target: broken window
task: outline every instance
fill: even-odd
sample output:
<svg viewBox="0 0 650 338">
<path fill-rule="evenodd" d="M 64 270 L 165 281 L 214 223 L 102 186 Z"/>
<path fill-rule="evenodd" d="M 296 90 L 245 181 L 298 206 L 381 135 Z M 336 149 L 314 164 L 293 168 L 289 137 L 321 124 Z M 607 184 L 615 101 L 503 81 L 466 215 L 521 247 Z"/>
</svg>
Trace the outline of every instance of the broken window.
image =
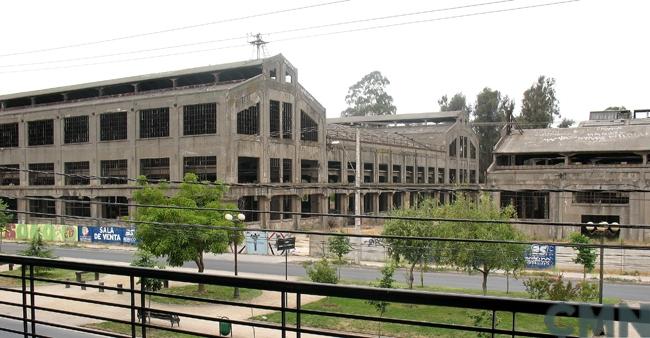
<svg viewBox="0 0 650 338">
<path fill-rule="evenodd" d="M 280 115 L 280 101 L 270 100 L 269 108 L 270 130 L 270 138 L 280 138 L 281 134 L 280 129 L 281 124 Z"/>
<path fill-rule="evenodd" d="M 254 135 L 259 134 L 259 103 L 249 107 L 237 113 L 237 134 Z"/>
<path fill-rule="evenodd" d="M 270 208 L 272 212 L 270 215 L 270 220 L 290 219 L 292 215 L 286 212 L 292 212 L 291 203 L 292 196 L 288 195 L 282 195 L 280 196 L 272 196 L 270 203 Z"/>
<path fill-rule="evenodd" d="M 434 167 L 428 167 L 428 172 L 427 170 L 428 175 L 427 177 L 428 183 L 432 184 L 436 183 L 435 182 L 436 171 Z"/>
<path fill-rule="evenodd" d="M 341 162 L 337 161 L 328 161 L 328 183 L 340 183 L 341 181 Z"/>
<path fill-rule="evenodd" d="M 162 108 L 144 109 L 140 111 L 140 138 L 144 138 L 169 137 L 169 107 L 164 107 Z"/>
<path fill-rule="evenodd" d="M 259 183 L 259 158 L 253 157 L 238 157 L 238 183 Z"/>
<path fill-rule="evenodd" d="M 312 194 L 310 195 L 303 196 L 301 203 L 301 212 L 304 213 L 316 213 L 320 212 L 318 200 L 320 195 Z M 301 217 L 304 218 L 308 218 L 312 217 L 312 215 L 306 214 L 302 214 Z"/>
<path fill-rule="evenodd" d="M 100 141 L 124 140 L 127 139 L 127 112 L 112 112 L 110 113 L 104 113 L 100 115 Z"/>
<path fill-rule="evenodd" d="M 169 158 L 150 158 L 146 159 L 140 159 L 140 175 L 144 175 L 148 180 L 165 180 L 169 181 L 170 177 L 169 162 Z"/>
<path fill-rule="evenodd" d="M 579 191 L 573 193 L 573 203 L 601 204 L 629 204 L 629 192 L 622 192 L 594 191 Z"/>
<path fill-rule="evenodd" d="M 290 103 L 283 102 L 282 109 L 282 134 L 284 139 L 292 139 L 292 120 L 293 113 L 292 104 Z"/>
<path fill-rule="evenodd" d="M 67 185 L 90 185 L 90 180 L 89 163 L 87 160 L 82 162 L 64 162 L 65 183 Z"/>
<path fill-rule="evenodd" d="M 64 214 L 68 216 L 91 217 L 90 203 L 90 199 L 87 197 L 64 197 Z"/>
<path fill-rule="evenodd" d="M 395 183 L 401 183 L 401 165 L 393 165 L 392 168 L 392 182 Z"/>
<path fill-rule="evenodd" d="M 283 177 L 282 181 L 285 183 L 288 183 L 293 181 L 292 168 L 292 159 L 283 159 L 283 164 L 282 173 Z"/>
<path fill-rule="evenodd" d="M 562 155 L 555 153 L 546 154 L 542 153 L 536 154 L 530 154 L 516 155 L 514 159 L 515 161 L 515 165 L 534 165 L 538 166 L 551 165 L 561 165 L 565 163 L 565 159 Z M 497 162 L 499 159 L 497 157 Z"/>
<path fill-rule="evenodd" d="M 54 122 L 51 118 L 47 120 L 43 120 L 33 121 L 28 122 L 28 146 L 50 145 L 54 144 L 53 131 L 54 126 Z"/>
<path fill-rule="evenodd" d="M 48 196 L 30 196 L 29 206 L 30 217 L 48 218 L 52 218 L 56 217 L 56 210 L 55 201 L 52 197 Z"/>
<path fill-rule="evenodd" d="M 445 182 L 445 168 L 438 168 L 438 172 L 437 183 L 442 184 L 446 183 Z"/>
<path fill-rule="evenodd" d="M 511 156 L 509 155 L 499 155 L 497 156 L 496 157 L 496 165 L 499 166 L 508 166 L 512 165 L 511 160 Z"/>
<path fill-rule="evenodd" d="M 631 153 L 584 153 L 570 156 L 570 163 L 573 164 L 604 165 L 617 165 L 638 164 L 642 164 L 643 160 L 642 156 L 637 154 Z"/>
<path fill-rule="evenodd" d="M 71 117 L 64 118 L 64 144 L 75 143 L 84 143 L 89 141 L 89 120 L 88 116 L 77 116 Z"/>
<path fill-rule="evenodd" d="M 462 169 L 460 169 L 458 170 L 459 178 L 458 182 L 461 183 L 465 183 L 465 171 Z"/>
<path fill-rule="evenodd" d="M 423 167 L 417 167 L 417 183 L 425 183 L 425 168 Z"/>
<path fill-rule="evenodd" d="M 478 183 L 476 174 L 476 170 L 470 170 L 469 175 L 470 184 L 471 183 Z"/>
<path fill-rule="evenodd" d="M 412 166 L 406 166 L 406 176 L 405 183 L 414 183 L 414 167 Z"/>
<path fill-rule="evenodd" d="M 456 169 L 449 169 L 449 183 L 452 184 L 457 183 Z"/>
<path fill-rule="evenodd" d="M 215 182 L 217 179 L 217 175 L 216 156 L 196 156 L 194 157 L 184 157 L 183 162 L 183 176 L 188 173 L 193 173 L 197 175 L 199 181 L 204 181 Z"/>
<path fill-rule="evenodd" d="M 281 179 L 281 174 L 280 159 L 278 158 L 270 158 L 270 182 L 273 183 L 280 183 Z"/>
<path fill-rule="evenodd" d="M 301 140 L 308 141 L 318 141 L 318 125 L 308 114 L 301 110 Z"/>
<path fill-rule="evenodd" d="M 19 127 L 18 123 L 6 123 L 4 124 L 0 124 L 0 148 L 19 147 Z"/>
<path fill-rule="evenodd" d="M 269 76 L 272 80 L 276 80 L 277 78 L 277 73 L 276 69 L 271 69 L 269 72 Z"/>
<path fill-rule="evenodd" d="M 500 193 L 501 205 L 502 208 L 512 205 L 516 211 L 516 218 L 525 219 L 548 219 L 549 211 L 549 192 L 543 192 L 532 191 L 510 192 L 504 191 Z"/>
<path fill-rule="evenodd" d="M 388 165 L 386 164 L 379 164 L 378 169 L 378 182 L 381 183 L 387 183 L 388 181 Z"/>
<path fill-rule="evenodd" d="M 398 209 L 402 208 L 402 193 L 400 192 L 395 192 L 394 194 L 393 192 L 392 204 L 394 209 Z"/>
<path fill-rule="evenodd" d="M 217 103 L 206 103 L 204 104 L 199 104 L 183 106 L 183 135 L 191 135 L 214 134 L 216 133 L 217 115 Z"/>
<path fill-rule="evenodd" d="M 100 160 L 100 168 L 101 184 L 105 185 L 122 184 L 127 184 L 128 170 L 128 162 L 125 158 L 120 160 Z"/>
<path fill-rule="evenodd" d="M 243 196 L 238 199 L 238 208 L 245 216 L 245 220 L 253 222 L 259 220 L 259 213 L 254 211 L 259 211 L 259 204 L 257 196 Z"/>
<path fill-rule="evenodd" d="M 364 173 L 363 182 L 366 183 L 373 183 L 374 181 L 374 167 L 373 163 L 364 163 L 364 168 L 363 175 Z"/>
<path fill-rule="evenodd" d="M 449 156 L 452 157 L 456 157 L 457 153 L 457 140 L 455 139 L 450 143 L 449 148 Z"/>
<path fill-rule="evenodd" d="M 378 207 L 379 207 L 378 211 L 380 212 L 384 212 L 388 211 L 389 207 L 389 194 L 387 193 L 380 193 L 378 199 L 379 197 L 379 203 Z"/>
<path fill-rule="evenodd" d="M 18 164 L 5 164 L 0 166 L 0 185 L 3 186 L 15 185 L 16 186 L 20 185 L 20 173 Z"/>
<path fill-rule="evenodd" d="M 355 183 L 356 177 L 356 162 L 348 162 L 348 164 L 347 179 L 349 183 Z"/>
<path fill-rule="evenodd" d="M 475 145 L 471 142 L 470 143 L 470 158 L 472 159 L 476 159 L 477 157 L 477 150 Z"/>
<path fill-rule="evenodd" d="M 293 77 L 291 73 L 287 72 L 285 74 L 285 82 L 288 83 L 292 83 L 293 79 Z"/>
<path fill-rule="evenodd" d="M 29 165 L 29 185 L 55 185 L 54 163 L 33 163 Z"/>
<path fill-rule="evenodd" d="M 319 163 L 315 160 L 301 160 L 301 183 L 317 183 L 319 175 L 318 174 Z"/>
<path fill-rule="evenodd" d="M 100 202 L 102 202 L 100 210 L 101 210 L 101 217 L 103 218 L 114 219 L 123 217 L 127 217 L 129 215 L 128 210 L 128 201 L 126 197 L 120 196 L 109 196 L 105 197 L 99 197 Z"/>
<path fill-rule="evenodd" d="M 374 212 L 374 198 L 375 194 L 369 193 L 363 195 L 363 214 L 370 214 Z"/>
</svg>

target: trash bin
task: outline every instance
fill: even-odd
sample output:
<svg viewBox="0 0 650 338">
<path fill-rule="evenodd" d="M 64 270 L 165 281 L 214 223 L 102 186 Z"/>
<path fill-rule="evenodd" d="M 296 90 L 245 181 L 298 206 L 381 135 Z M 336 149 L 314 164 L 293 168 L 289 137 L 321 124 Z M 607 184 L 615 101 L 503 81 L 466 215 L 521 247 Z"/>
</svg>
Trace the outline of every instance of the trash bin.
<svg viewBox="0 0 650 338">
<path fill-rule="evenodd" d="M 219 322 L 219 334 L 222 336 L 227 336 L 231 334 L 232 326 L 233 325 L 229 322 Z M 226 319 L 228 318 L 223 318 Z"/>
</svg>

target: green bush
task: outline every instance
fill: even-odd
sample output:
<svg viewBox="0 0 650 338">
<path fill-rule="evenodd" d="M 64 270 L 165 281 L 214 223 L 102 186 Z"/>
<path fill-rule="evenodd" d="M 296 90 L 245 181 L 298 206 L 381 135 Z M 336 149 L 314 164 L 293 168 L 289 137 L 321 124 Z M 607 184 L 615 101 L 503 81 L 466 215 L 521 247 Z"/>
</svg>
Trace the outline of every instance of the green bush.
<svg viewBox="0 0 650 338">
<path fill-rule="evenodd" d="M 337 284 L 338 280 L 336 270 L 329 262 L 327 259 L 324 258 L 314 263 L 312 262 L 305 264 L 305 267 L 307 274 L 311 281 L 321 283 Z"/>
<path fill-rule="evenodd" d="M 571 281 L 563 282 L 563 275 L 558 275 L 550 284 L 548 292 L 548 299 L 556 301 L 566 301 L 573 300 L 578 298 L 579 286 L 577 285 L 574 286 Z"/>
<path fill-rule="evenodd" d="M 564 301 L 577 300 L 587 302 L 597 299 L 599 290 L 596 284 L 585 281 L 581 281 L 574 285 L 570 280 L 565 282 L 562 275 L 556 276 L 549 276 L 530 278 L 523 283 L 527 292 L 532 299 L 546 299 L 560 301 Z"/>
<path fill-rule="evenodd" d="M 548 277 L 544 276 L 545 277 L 538 277 L 530 278 L 523 282 L 526 291 L 532 299 L 543 299 L 547 297 L 550 286 L 551 281 Z"/>
<path fill-rule="evenodd" d="M 473 321 L 475 327 L 492 327 L 492 320 L 493 312 L 486 310 L 481 310 L 481 311 L 470 314 L 470 317 Z M 476 337 L 483 338 L 492 337 L 492 334 L 487 332 L 479 332 Z M 501 318 L 495 312 L 495 319 L 494 323 L 496 328 L 501 322 Z"/>
<path fill-rule="evenodd" d="M 579 290 L 578 295 L 579 300 L 586 302 L 592 301 L 598 299 L 599 293 L 599 289 L 597 283 L 591 283 L 586 281 L 582 281 L 578 283 Z"/>
</svg>

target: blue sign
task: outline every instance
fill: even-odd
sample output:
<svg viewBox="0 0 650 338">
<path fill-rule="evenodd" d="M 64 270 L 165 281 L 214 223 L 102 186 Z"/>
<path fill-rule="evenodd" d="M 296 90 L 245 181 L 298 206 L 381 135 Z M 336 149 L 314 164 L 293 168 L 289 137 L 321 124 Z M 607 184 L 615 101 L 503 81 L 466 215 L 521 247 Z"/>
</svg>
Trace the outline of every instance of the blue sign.
<svg viewBox="0 0 650 338">
<path fill-rule="evenodd" d="M 245 231 L 246 248 L 246 252 L 249 254 L 268 255 L 268 241 L 267 236 L 265 232 L 253 231 Z"/>
<path fill-rule="evenodd" d="M 78 239 L 80 242 L 84 242 L 116 244 L 136 244 L 135 235 L 135 228 L 128 228 L 109 226 L 78 226 Z"/>
<path fill-rule="evenodd" d="M 550 245 L 532 244 L 525 254 L 526 268 L 531 269 L 546 269 L 555 267 L 556 255 L 556 245 Z"/>
</svg>

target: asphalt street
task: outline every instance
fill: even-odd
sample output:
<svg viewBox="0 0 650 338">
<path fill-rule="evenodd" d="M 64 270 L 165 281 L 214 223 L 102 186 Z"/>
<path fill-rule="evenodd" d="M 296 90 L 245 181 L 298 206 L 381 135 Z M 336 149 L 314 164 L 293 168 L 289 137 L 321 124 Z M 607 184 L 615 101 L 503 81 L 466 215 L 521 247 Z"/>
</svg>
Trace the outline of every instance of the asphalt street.
<svg viewBox="0 0 650 338">
<path fill-rule="evenodd" d="M 111 249 L 74 247 L 52 247 L 54 254 L 59 257 L 99 260 L 118 262 L 131 262 L 134 251 Z M 447 287 L 477 289 L 481 289 L 481 276 L 477 274 L 470 275 L 463 273 L 437 272 L 428 272 L 424 274 L 424 285 L 433 285 Z M 276 275 L 285 275 L 285 263 L 274 256 L 272 261 L 266 256 L 253 256 L 241 255 L 238 264 L 238 271 L 243 272 Z M 650 285 L 636 284 L 608 283 L 607 280 L 604 285 L 604 296 L 634 301 L 650 302 Z M 341 269 L 341 278 L 350 280 L 373 281 L 380 277 L 379 269 L 370 267 L 346 266 Z M 206 269 L 229 271 L 233 271 L 233 254 L 224 254 L 220 255 L 205 255 Z M 506 291 L 506 278 L 500 274 L 488 277 L 488 289 Z M 305 271 L 301 264 L 294 262 L 288 262 L 288 276 L 305 277 Z M 9 253 L 15 253 L 25 248 L 25 244 L 3 243 L 3 251 Z M 510 278 L 510 291 L 524 291 L 522 281 Z M 394 277 L 399 281 L 406 281 L 406 270 L 400 270 Z M 195 268 L 194 263 L 190 262 L 183 267 Z M 419 283 L 419 272 L 415 277 L 415 284 Z"/>
<path fill-rule="evenodd" d="M 35 331 L 37 334 L 49 337 L 82 338 L 107 337 L 103 335 L 96 335 L 88 333 L 75 331 L 44 325 L 37 324 Z M 23 322 L 11 319 L 0 318 L 0 327 L 3 328 L 14 330 L 22 332 L 23 328 Z M 25 337 L 24 334 L 20 334 L 4 331 L 0 331 L 0 337 L 7 338 L 20 338 Z M 31 332 L 29 325 L 28 327 L 28 332 Z"/>
</svg>

